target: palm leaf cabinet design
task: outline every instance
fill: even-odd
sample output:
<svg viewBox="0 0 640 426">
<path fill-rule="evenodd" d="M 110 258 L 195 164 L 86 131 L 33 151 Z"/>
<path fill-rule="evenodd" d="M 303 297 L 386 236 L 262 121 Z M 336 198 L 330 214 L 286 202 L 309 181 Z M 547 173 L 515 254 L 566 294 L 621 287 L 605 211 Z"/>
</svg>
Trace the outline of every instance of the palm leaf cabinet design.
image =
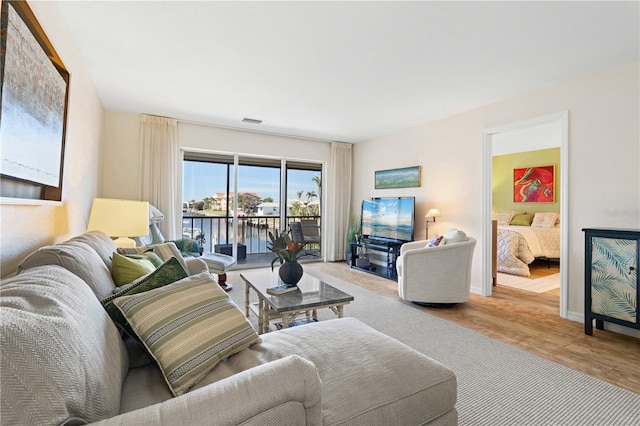
<svg viewBox="0 0 640 426">
<path fill-rule="evenodd" d="M 602 330 L 605 321 L 634 328 L 640 329 L 640 317 L 638 309 L 638 295 L 640 291 L 637 268 L 640 261 L 640 230 L 585 228 L 585 235 L 585 333 L 589 335 L 593 334 L 593 319 L 596 323 L 596 328 Z"/>
</svg>

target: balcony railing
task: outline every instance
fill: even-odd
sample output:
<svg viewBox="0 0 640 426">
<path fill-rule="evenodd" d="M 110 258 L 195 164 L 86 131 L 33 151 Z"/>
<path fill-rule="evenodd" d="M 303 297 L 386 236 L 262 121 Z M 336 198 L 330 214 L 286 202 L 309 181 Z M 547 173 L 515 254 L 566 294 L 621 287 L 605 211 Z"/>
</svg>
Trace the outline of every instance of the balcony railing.
<svg viewBox="0 0 640 426">
<path fill-rule="evenodd" d="M 215 245 L 232 244 L 234 240 L 233 229 L 233 218 L 224 216 L 207 216 L 183 214 L 182 227 L 184 237 L 198 240 L 206 253 L 215 252 Z M 242 216 L 237 218 L 238 222 L 236 240 L 240 244 L 246 245 L 246 255 L 271 253 L 266 244 L 269 240 L 268 233 L 280 228 L 280 218 L 273 216 Z M 316 219 L 320 224 L 320 216 L 286 216 L 287 223 L 304 219 Z M 284 228 L 289 230 L 288 225 Z"/>
</svg>

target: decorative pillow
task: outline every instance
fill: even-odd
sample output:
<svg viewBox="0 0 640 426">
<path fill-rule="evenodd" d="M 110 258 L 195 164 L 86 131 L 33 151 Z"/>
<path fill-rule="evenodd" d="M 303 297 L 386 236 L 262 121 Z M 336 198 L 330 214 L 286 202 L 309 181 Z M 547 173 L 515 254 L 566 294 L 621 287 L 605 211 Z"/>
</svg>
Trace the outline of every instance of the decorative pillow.
<svg viewBox="0 0 640 426">
<path fill-rule="evenodd" d="M 135 254 L 125 255 L 126 257 L 134 259 L 145 259 L 150 261 L 154 266 L 156 268 L 162 265 L 163 261 L 156 253 L 151 250 L 150 251 L 138 254 Z"/>
<path fill-rule="evenodd" d="M 209 272 L 203 272 L 167 286 L 135 295 L 117 297 L 113 302 L 121 311 L 151 355 L 156 359 L 172 392 L 176 396 L 183 394 L 199 381 L 222 360 L 261 340 L 240 309 L 231 300 Z"/>
<path fill-rule="evenodd" d="M 120 311 L 113 304 L 114 299 L 121 296 L 136 294 L 164 286 L 180 280 L 188 276 L 178 260 L 171 256 L 168 260 L 151 273 L 140 278 L 124 288 L 119 292 L 101 301 L 105 309 L 116 325 L 128 335 L 137 340 L 137 336 L 133 331 Z"/>
<path fill-rule="evenodd" d="M 442 240 L 439 245 L 444 245 L 449 244 L 466 241 L 467 237 L 466 233 L 457 229 L 453 228 L 447 231 L 443 236 Z"/>
<path fill-rule="evenodd" d="M 547 213 L 535 213 L 533 220 L 531 224 L 532 227 L 538 227 L 551 228 L 555 226 L 558 217 L 558 213 L 552 212 Z"/>
<path fill-rule="evenodd" d="M 494 214 L 492 218 L 493 220 L 497 220 L 497 224 L 502 226 L 506 226 L 509 225 L 514 216 L 520 213 L 521 212 L 511 211 L 502 211 L 504 212 L 499 212 Z"/>
<path fill-rule="evenodd" d="M 427 241 L 426 248 L 435 247 L 439 245 L 443 237 L 443 236 L 438 235 L 434 235 L 432 238 Z"/>
<path fill-rule="evenodd" d="M 148 259 L 144 258 L 136 259 L 127 257 L 114 252 L 112 259 L 111 274 L 116 285 L 117 286 L 128 284 L 139 278 L 152 272 L 156 269 L 155 265 Z"/>
<path fill-rule="evenodd" d="M 172 256 L 176 258 L 181 264 L 186 271 L 188 271 L 188 267 L 184 259 L 174 243 L 172 241 L 167 243 L 155 244 L 147 246 L 138 247 L 132 248 L 118 248 L 118 253 L 123 254 L 138 254 L 146 252 L 152 250 L 164 261 L 168 260 Z"/>
<path fill-rule="evenodd" d="M 533 219 L 534 213 L 524 213 L 516 215 L 512 220 L 511 219 L 510 225 L 519 226 L 530 226 L 531 224 Z"/>
</svg>

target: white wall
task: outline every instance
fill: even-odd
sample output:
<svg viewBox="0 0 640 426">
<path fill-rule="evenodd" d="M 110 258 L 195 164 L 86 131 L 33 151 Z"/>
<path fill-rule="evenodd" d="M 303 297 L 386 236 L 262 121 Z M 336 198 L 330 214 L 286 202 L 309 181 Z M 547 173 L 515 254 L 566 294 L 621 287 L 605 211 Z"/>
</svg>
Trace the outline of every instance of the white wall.
<svg viewBox="0 0 640 426">
<path fill-rule="evenodd" d="M 443 215 L 436 224 L 430 224 L 430 234 L 441 233 L 451 227 L 456 227 L 481 240 L 482 170 L 482 130 L 567 110 L 569 114 L 569 245 L 568 298 L 570 318 L 579 320 L 584 311 L 584 244 L 583 227 L 617 227 L 640 228 L 640 108 L 639 63 L 635 62 L 584 78 L 504 101 L 355 145 L 354 150 L 354 165 L 353 208 L 358 211 L 361 199 L 373 196 L 416 195 L 416 238 L 424 236 L 425 228 L 424 217 L 429 208 L 439 208 Z M 422 165 L 422 187 L 397 190 L 375 190 L 373 183 L 374 170 Z M 474 253 L 472 287 L 475 292 L 480 292 L 482 268 L 482 243 L 480 240 Z"/>
<path fill-rule="evenodd" d="M 178 140 L 181 148 L 198 150 L 266 156 L 270 157 L 328 162 L 330 158 L 330 143 L 310 141 L 301 139 L 235 130 L 197 124 L 178 122 Z M 139 173 L 140 157 L 139 130 L 139 114 L 105 111 L 105 122 L 104 178 L 101 195 L 108 197 L 139 199 L 141 177 Z"/>
<path fill-rule="evenodd" d="M 7 276 L 14 272 L 17 265 L 27 254 L 41 246 L 59 242 L 85 231 L 93 197 L 97 194 L 101 174 L 99 157 L 102 130 L 103 108 L 74 43 L 60 25 L 54 2 L 29 2 L 30 6 L 71 75 L 64 166 L 62 203 L 52 203 L 34 206 L 16 205 L 0 205 L 0 275 Z"/>
</svg>

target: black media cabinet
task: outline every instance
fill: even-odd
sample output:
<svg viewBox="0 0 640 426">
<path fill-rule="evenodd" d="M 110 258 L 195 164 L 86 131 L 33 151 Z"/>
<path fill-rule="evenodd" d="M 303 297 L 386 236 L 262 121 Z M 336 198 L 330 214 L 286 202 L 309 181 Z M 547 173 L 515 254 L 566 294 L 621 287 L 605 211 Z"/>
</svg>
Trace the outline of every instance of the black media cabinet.
<svg viewBox="0 0 640 426">
<path fill-rule="evenodd" d="M 400 249 L 403 243 L 398 241 L 371 240 L 365 239 L 361 242 L 354 242 L 350 244 L 351 255 L 350 264 L 352 268 L 361 270 L 390 279 L 397 279 L 396 260 L 400 253 Z M 363 251 L 367 253 L 375 252 L 382 256 L 382 265 L 370 262 L 363 263 L 359 251 Z M 366 255 L 363 256 L 370 257 Z"/>
</svg>

